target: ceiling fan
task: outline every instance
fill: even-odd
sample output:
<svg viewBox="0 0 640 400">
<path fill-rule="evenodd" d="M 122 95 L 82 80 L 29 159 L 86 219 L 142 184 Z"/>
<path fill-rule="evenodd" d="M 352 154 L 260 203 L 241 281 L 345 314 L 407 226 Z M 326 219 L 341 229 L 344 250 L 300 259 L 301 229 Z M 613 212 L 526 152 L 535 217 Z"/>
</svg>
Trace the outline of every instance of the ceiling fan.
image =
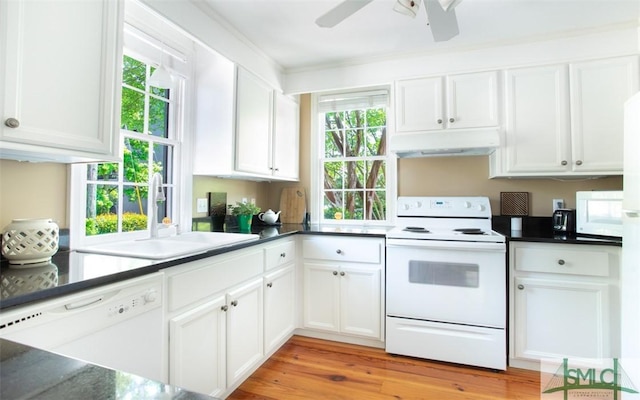
<svg viewBox="0 0 640 400">
<path fill-rule="evenodd" d="M 436 42 L 449 40 L 459 33 L 457 20 L 454 9 L 462 0 L 424 0 L 427 16 L 427 24 L 430 25 L 431 31 Z M 374 0 L 345 0 L 318 18 L 315 22 L 318 26 L 328 28 L 333 27 L 347 18 Z M 413 17 L 415 17 L 419 9 L 420 4 L 422 0 L 396 0 L 394 7 L 394 11 Z"/>
</svg>

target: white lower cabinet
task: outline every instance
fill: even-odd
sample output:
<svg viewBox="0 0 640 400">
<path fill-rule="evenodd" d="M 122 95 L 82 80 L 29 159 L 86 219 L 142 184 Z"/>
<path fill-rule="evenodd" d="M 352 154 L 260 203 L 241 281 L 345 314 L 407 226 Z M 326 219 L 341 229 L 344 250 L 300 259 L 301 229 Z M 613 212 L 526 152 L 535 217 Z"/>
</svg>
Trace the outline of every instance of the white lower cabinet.
<svg viewBox="0 0 640 400">
<path fill-rule="evenodd" d="M 227 329 L 226 333 L 227 345 L 227 361 L 226 365 L 227 373 L 227 386 L 231 387 L 246 373 L 261 361 L 264 353 L 263 338 L 263 293 L 262 278 L 258 278 L 227 293 Z"/>
<path fill-rule="evenodd" d="M 222 394 L 226 388 L 225 364 L 226 334 L 226 314 L 224 310 L 226 306 L 226 300 L 223 294 L 202 305 L 169 320 L 169 331 L 170 383 L 190 390 L 215 396 Z"/>
<path fill-rule="evenodd" d="M 383 340 L 383 324 L 384 240 L 376 238 L 358 238 L 314 236 L 303 239 L 304 309 L 303 314 L 304 328 L 315 330 Z"/>
<path fill-rule="evenodd" d="M 279 346 L 291 333 L 295 328 L 295 264 L 292 263 L 287 266 L 273 272 L 264 277 L 264 346 L 265 354 L 269 354 Z"/>
<path fill-rule="evenodd" d="M 217 397 L 224 397 L 237 382 L 263 361 L 263 300 L 262 275 L 264 271 L 264 253 L 262 247 L 258 246 L 181 265 L 167 270 L 167 319 L 169 327 L 169 383 L 186 389 Z"/>
<path fill-rule="evenodd" d="M 510 247 L 510 334 L 509 365 L 517 367 L 538 369 L 541 360 L 547 358 L 599 359 L 619 356 L 619 266 L 620 248 L 612 246 L 511 242 Z"/>
<path fill-rule="evenodd" d="M 167 302 L 166 307 L 169 338 L 169 383 L 190 390 L 221 398 L 227 396 L 281 345 L 289 338 L 296 327 L 295 277 L 296 253 L 296 238 L 286 238 L 177 266 L 166 270 Z"/>
</svg>

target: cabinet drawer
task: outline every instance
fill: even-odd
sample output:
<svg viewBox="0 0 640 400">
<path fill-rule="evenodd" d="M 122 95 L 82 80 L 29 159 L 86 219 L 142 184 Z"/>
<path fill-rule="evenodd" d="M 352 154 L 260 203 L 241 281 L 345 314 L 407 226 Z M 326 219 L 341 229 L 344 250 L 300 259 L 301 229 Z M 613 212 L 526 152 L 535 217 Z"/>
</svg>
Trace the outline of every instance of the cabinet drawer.
<svg viewBox="0 0 640 400">
<path fill-rule="evenodd" d="M 294 260 L 296 255 L 295 241 L 291 240 L 275 244 L 275 245 L 265 248 L 265 268 L 267 271 L 285 264 Z"/>
<path fill-rule="evenodd" d="M 303 258 L 310 259 L 351 262 L 374 263 L 380 263 L 383 243 L 382 241 L 377 239 L 357 238 L 351 238 L 335 236 L 322 236 L 303 239 Z"/>
<path fill-rule="evenodd" d="M 228 257 L 214 257 L 201 262 L 197 261 L 193 264 L 200 263 L 202 267 L 168 277 L 168 303 L 169 311 L 173 311 L 199 300 L 204 299 L 212 295 L 260 274 L 263 272 L 264 258 L 262 249 L 239 255 Z"/>
<path fill-rule="evenodd" d="M 606 277 L 610 275 L 610 260 L 609 253 L 603 250 L 599 251 L 593 247 L 578 245 L 573 246 L 569 245 L 548 245 L 550 246 L 530 247 L 516 247 L 512 248 L 516 271 L 522 271 L 579 275 L 597 276 Z"/>
</svg>

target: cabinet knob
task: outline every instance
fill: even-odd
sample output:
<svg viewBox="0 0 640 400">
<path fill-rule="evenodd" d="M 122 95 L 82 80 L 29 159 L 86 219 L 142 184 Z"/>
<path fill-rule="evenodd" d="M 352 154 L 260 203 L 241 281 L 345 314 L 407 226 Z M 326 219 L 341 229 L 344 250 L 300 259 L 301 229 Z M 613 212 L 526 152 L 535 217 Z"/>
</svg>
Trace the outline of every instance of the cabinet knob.
<svg viewBox="0 0 640 400">
<path fill-rule="evenodd" d="M 18 128 L 20 125 L 20 123 L 18 119 L 14 118 L 7 118 L 5 121 L 5 125 L 10 128 Z"/>
<path fill-rule="evenodd" d="M 561 163 L 561 165 L 565 166 L 569 163 L 565 160 L 563 160 Z"/>
<path fill-rule="evenodd" d="M 332 272 L 334 276 L 337 276 L 338 274 L 338 272 L 336 271 L 334 271 Z"/>
<path fill-rule="evenodd" d="M 455 119 L 453 118 L 449 118 L 449 122 L 452 123 L 456 122 L 455 121 Z"/>
<path fill-rule="evenodd" d="M 517 287 L 519 290 L 523 290 L 524 289 L 524 285 L 520 284 L 518 284 Z"/>
<path fill-rule="evenodd" d="M 443 120 L 442 119 L 438 119 L 437 122 L 438 124 L 442 124 L 443 122 Z"/>
<path fill-rule="evenodd" d="M 581 166 L 583 162 L 582 161 L 582 160 L 577 160 L 576 163 L 576 165 L 580 166 L 580 164 Z"/>
<path fill-rule="evenodd" d="M 343 271 L 341 271 L 340 274 L 340 276 L 345 276 L 345 272 Z"/>
<path fill-rule="evenodd" d="M 222 307 L 221 305 L 221 309 L 224 313 L 225 312 L 228 310 L 228 306 L 227 305 L 223 305 Z"/>
<path fill-rule="evenodd" d="M 279 170 L 279 168 L 274 168 L 274 169 L 277 173 Z"/>
<path fill-rule="evenodd" d="M 270 282 L 265 285 L 269 288 L 270 288 L 274 285 L 272 284 L 274 283 Z"/>
<path fill-rule="evenodd" d="M 286 253 L 284 252 L 280 254 L 280 257 L 285 258 L 286 257 Z"/>
<path fill-rule="evenodd" d="M 559 259 L 558 262 L 559 265 L 565 265 L 565 260 L 561 259 Z"/>
<path fill-rule="evenodd" d="M 237 300 L 233 300 L 232 302 L 231 300 L 231 305 L 235 307 L 238 305 L 238 301 Z"/>
<path fill-rule="evenodd" d="M 341 249 L 337 249 L 336 252 L 338 254 L 342 254 L 342 250 Z"/>
</svg>

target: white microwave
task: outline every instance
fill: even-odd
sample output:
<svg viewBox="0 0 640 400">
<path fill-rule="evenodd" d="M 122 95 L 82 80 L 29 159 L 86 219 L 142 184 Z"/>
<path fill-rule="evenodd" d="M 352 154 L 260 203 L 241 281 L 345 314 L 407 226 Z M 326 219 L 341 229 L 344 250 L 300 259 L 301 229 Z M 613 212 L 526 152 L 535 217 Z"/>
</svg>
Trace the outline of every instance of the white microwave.
<svg viewBox="0 0 640 400">
<path fill-rule="evenodd" d="M 622 205 L 623 197 L 623 191 L 578 191 L 576 194 L 576 234 L 582 234 L 617 237 L 622 237 L 622 221 L 623 209 Z"/>
</svg>

